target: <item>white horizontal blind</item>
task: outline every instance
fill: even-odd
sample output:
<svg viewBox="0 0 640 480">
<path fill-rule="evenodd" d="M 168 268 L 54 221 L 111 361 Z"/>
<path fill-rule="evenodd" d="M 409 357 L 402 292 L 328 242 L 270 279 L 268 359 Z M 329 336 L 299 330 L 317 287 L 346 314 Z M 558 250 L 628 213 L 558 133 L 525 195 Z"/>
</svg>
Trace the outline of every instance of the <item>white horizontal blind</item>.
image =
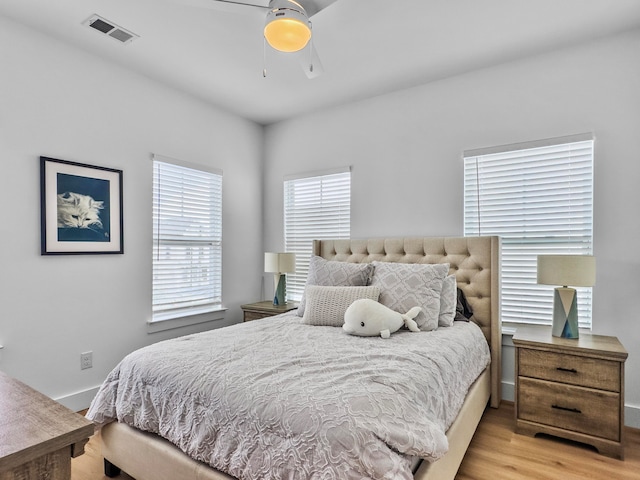
<svg viewBox="0 0 640 480">
<path fill-rule="evenodd" d="M 221 285 L 222 275 L 222 174 L 215 173 L 158 160 L 159 156 L 154 156 L 153 169 L 153 319 L 158 320 L 211 311 L 221 307 L 222 301 Z"/>
<path fill-rule="evenodd" d="M 553 286 L 537 285 L 537 254 L 566 254 L 589 255 L 593 253 L 593 157 L 594 143 L 592 139 L 565 143 L 559 138 L 557 143 L 543 142 L 544 146 L 506 151 L 499 149 L 494 153 L 472 156 L 465 152 L 464 165 L 464 236 L 499 235 L 502 239 L 502 288 L 501 293 L 502 321 L 541 324 L 552 324 Z M 578 312 L 580 327 L 591 328 L 591 288 L 578 288 Z"/>
<path fill-rule="evenodd" d="M 351 178 L 350 169 L 330 173 L 299 178 L 284 179 L 284 217 L 285 251 L 296 253 L 296 273 L 287 274 L 287 300 L 299 301 L 304 291 L 312 249 L 312 240 L 317 239 L 327 239 L 350 238 L 350 190 Z"/>
</svg>

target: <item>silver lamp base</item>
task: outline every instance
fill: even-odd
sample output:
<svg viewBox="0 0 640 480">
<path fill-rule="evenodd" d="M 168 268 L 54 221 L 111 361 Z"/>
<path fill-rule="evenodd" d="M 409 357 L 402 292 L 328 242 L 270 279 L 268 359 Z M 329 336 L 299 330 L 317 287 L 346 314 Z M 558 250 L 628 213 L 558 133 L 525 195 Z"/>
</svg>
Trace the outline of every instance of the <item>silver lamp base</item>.
<svg viewBox="0 0 640 480">
<path fill-rule="evenodd" d="M 577 293 L 574 288 L 560 287 L 554 288 L 554 305 L 553 318 L 552 335 L 556 337 L 575 339 L 579 339 L 577 303 Z"/>
</svg>

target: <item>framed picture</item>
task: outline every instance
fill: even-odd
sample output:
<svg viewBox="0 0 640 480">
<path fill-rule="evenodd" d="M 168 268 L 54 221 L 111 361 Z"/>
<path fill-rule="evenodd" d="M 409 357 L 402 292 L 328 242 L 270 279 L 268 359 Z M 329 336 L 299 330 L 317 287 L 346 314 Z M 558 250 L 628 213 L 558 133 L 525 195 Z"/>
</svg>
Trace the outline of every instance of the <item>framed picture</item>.
<svg viewBox="0 0 640 480">
<path fill-rule="evenodd" d="M 123 254 L 123 203 L 122 199 L 123 171 L 45 157 L 40 157 L 41 167 L 41 255 L 93 254 Z"/>
</svg>

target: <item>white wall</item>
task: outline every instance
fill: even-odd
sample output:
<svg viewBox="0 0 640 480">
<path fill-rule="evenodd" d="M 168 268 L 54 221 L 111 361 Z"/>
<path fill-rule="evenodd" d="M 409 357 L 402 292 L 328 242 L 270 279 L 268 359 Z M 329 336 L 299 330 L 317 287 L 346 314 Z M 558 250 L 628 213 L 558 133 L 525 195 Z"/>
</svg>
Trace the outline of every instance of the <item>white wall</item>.
<svg viewBox="0 0 640 480">
<path fill-rule="evenodd" d="M 93 391 L 118 361 L 132 349 L 170 337 L 242 320 L 239 305 L 260 298 L 262 266 L 262 126 L 204 105 L 196 100 L 0 17 L 0 197 L 3 213 L 0 225 L 0 336 L 0 369 L 75 408 L 86 407 Z M 152 152 L 223 169 L 223 300 L 228 309 L 223 320 L 149 335 L 146 323 L 151 314 L 151 226 Z M 40 256 L 39 159 L 40 155 L 124 170 L 124 255 Z M 80 371 L 80 352 L 93 351 L 94 368 Z"/>
<path fill-rule="evenodd" d="M 463 150 L 589 132 L 596 135 L 595 184 L 595 254 L 597 258 L 597 285 L 594 289 L 594 333 L 618 336 L 630 354 L 626 366 L 626 404 L 640 408 L 640 360 L 640 329 L 634 303 L 639 290 L 640 253 L 639 182 L 640 120 L 640 30 L 623 35 L 454 77 L 273 125 L 266 130 L 265 195 L 265 249 L 282 248 L 282 175 L 352 164 L 352 237 L 428 235 L 462 235 L 463 218 L 463 186 L 461 154 Z M 638 409 L 627 409 L 627 423 L 640 427 L 640 416 Z"/>
</svg>

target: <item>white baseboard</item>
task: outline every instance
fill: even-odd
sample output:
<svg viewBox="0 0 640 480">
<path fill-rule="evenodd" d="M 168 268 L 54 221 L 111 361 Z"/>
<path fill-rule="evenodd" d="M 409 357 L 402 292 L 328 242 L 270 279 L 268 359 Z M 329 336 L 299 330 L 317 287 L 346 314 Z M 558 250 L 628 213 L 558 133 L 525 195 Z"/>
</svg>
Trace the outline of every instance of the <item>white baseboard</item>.
<svg viewBox="0 0 640 480">
<path fill-rule="evenodd" d="M 629 427 L 636 428 L 640 429 L 640 406 L 625 405 L 625 425 Z M 502 381 L 502 399 L 511 402 L 515 401 L 515 386 L 512 382 Z"/>
<path fill-rule="evenodd" d="M 515 401 L 515 386 L 513 382 L 510 382 L 502 381 L 502 400 L 513 402 Z"/>
<path fill-rule="evenodd" d="M 640 429 L 640 406 L 625 405 L 625 425 L 633 428 Z"/>
<path fill-rule="evenodd" d="M 97 393 L 99 388 L 100 387 L 95 387 L 90 389 L 79 392 L 54 399 L 58 402 L 75 412 L 77 412 L 88 408 L 91 402 Z"/>
</svg>

